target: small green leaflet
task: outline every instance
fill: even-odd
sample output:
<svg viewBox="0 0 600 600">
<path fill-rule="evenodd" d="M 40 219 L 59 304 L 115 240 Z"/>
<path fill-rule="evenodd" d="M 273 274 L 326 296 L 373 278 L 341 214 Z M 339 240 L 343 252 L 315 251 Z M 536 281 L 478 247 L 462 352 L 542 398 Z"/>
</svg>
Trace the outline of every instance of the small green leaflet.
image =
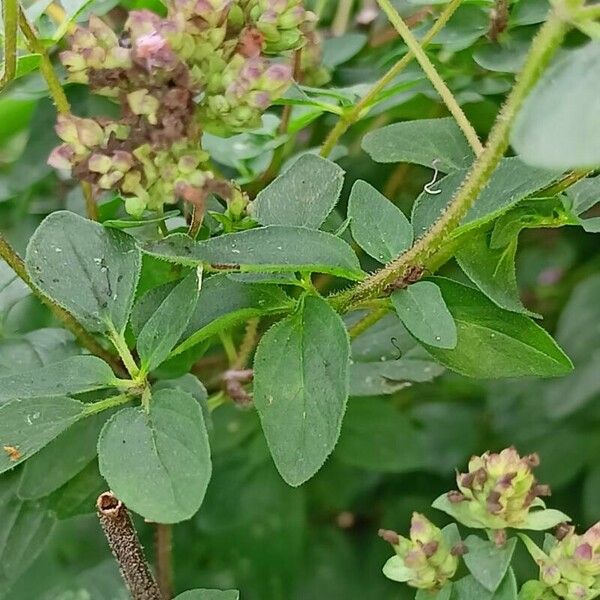
<svg viewBox="0 0 600 600">
<path fill-rule="evenodd" d="M 375 162 L 384 163 L 404 162 L 418 164 L 432 168 L 436 165 L 442 172 L 449 172 L 467 167 L 474 161 L 474 155 L 464 135 L 452 117 L 433 119 L 423 119 L 392 124 L 369 133 L 363 138 L 362 146 Z"/>
<path fill-rule="evenodd" d="M 457 341 L 457 330 L 455 322 L 446 305 L 439 288 L 435 283 L 428 281 L 419 281 L 402 290 L 398 290 L 391 295 L 392 303 L 400 319 L 407 329 L 416 339 L 425 344 L 440 348 L 452 349 L 456 347 Z"/>
<path fill-rule="evenodd" d="M 492 249 L 489 245 L 490 234 L 486 231 L 475 231 L 469 238 L 465 244 L 461 246 L 456 255 L 457 262 L 469 278 L 498 306 L 507 310 L 535 317 L 540 317 L 535 313 L 531 312 L 523 306 L 517 284 L 515 262 L 518 239 L 514 237 L 505 247 Z"/>
<path fill-rule="evenodd" d="M 413 231 L 410 223 L 401 210 L 369 184 L 359 180 L 354 185 L 351 192 L 348 207 L 348 215 L 353 238 L 365 252 L 380 262 L 385 263 L 395 258 L 410 247 L 413 241 Z"/>
<path fill-rule="evenodd" d="M 364 276 L 357 258 L 350 246 L 336 236 L 324 232 L 301 227 L 269 226 L 216 237 L 202 242 L 195 242 L 183 234 L 174 234 L 160 241 L 148 244 L 142 249 L 147 253 L 158 258 L 189 266 L 196 266 L 204 264 L 209 268 L 226 271 L 251 272 L 322 272 L 353 280 L 361 280 Z"/>
<path fill-rule="evenodd" d="M 350 349 L 346 328 L 338 315 L 323 298 L 307 295 L 296 313 L 275 324 L 261 339 L 254 361 L 254 400 L 276 466 L 284 480 L 292 486 L 299 486 L 315 474 L 321 467 L 333 449 L 339 436 L 348 394 L 348 366 Z"/>
<path fill-rule="evenodd" d="M 439 591 L 421 590 L 417 590 L 415 600 L 450 600 L 452 596 L 452 589 L 453 585 L 452 582 L 447 582 Z"/>
<path fill-rule="evenodd" d="M 118 230 L 108 229 L 68 211 L 57 211 L 48 216 L 38 228 L 30 240 L 26 256 L 26 266 L 33 283 L 52 299 L 75 315 L 86 328 L 94 332 L 105 333 L 114 327 L 119 334 L 124 331 L 133 302 L 141 265 L 141 256 L 133 238 Z"/>
<path fill-rule="evenodd" d="M 132 510 L 149 520 L 161 523 L 173 523 L 187 520 L 195 514 L 202 503 L 211 475 L 211 464 L 209 443 L 200 404 L 189 394 L 180 390 L 164 389 L 153 392 L 148 413 L 141 407 L 123 409 L 114 415 L 103 428 L 98 444 L 100 472 L 116 495 Z"/>
<path fill-rule="evenodd" d="M 508 569 L 516 546 L 517 538 L 509 539 L 503 546 L 497 546 L 494 542 L 481 539 L 477 536 L 471 535 L 465 541 L 468 551 L 463 558 L 468 569 L 473 576 L 484 588 L 490 592 L 495 592 L 503 580 Z"/>
<path fill-rule="evenodd" d="M 37 397 L 62 395 L 86 392 L 113 386 L 117 384 L 117 380 L 110 367 L 103 361 L 95 356 L 85 355 L 69 357 L 64 360 L 31 370 L 11 375 L 0 377 L 0 405 L 10 400 L 17 398 L 23 399 Z"/>
<path fill-rule="evenodd" d="M 528 376 L 551 377 L 567 374 L 573 370 L 573 364 L 548 333 L 526 316 L 501 309 L 477 290 L 448 279 L 434 278 L 435 283 L 440 287 L 445 302 L 457 325 L 458 341 L 455 349 L 448 350 L 424 344 L 429 353 L 443 365 L 463 375 L 479 378 L 494 378 Z"/>
<path fill-rule="evenodd" d="M 200 291 L 201 273 L 193 272 L 175 286 L 158 307 L 140 331 L 137 341 L 137 347 L 141 360 L 141 367 L 144 372 L 150 372 L 162 363 L 176 344 L 185 330 L 196 307 Z"/>
<path fill-rule="evenodd" d="M 37 398 L 24 400 L 13 400 L 0 406 L 0 473 L 7 471 L 29 458 L 84 416 L 85 405 L 77 400 L 62 396 L 56 397 Z"/>
<path fill-rule="evenodd" d="M 516 204 L 524 198 L 549 185 L 560 176 L 561 172 L 536 169 L 526 165 L 517 158 L 505 158 L 500 163 L 486 186 L 471 209 L 463 220 L 461 224 L 472 226 L 490 221 Z M 416 238 L 422 236 L 441 215 L 468 174 L 468 170 L 462 170 L 450 174 L 439 182 L 435 188 L 442 191 L 435 196 L 425 191 L 418 197 L 413 207 L 411 219 Z M 456 236 L 463 227 L 454 232 Z"/>
<path fill-rule="evenodd" d="M 344 172 L 337 164 L 313 154 L 304 154 L 287 170 L 259 193 L 251 206 L 251 215 L 262 225 L 302 226 L 312 229 L 318 229 L 337 203 L 343 184 Z"/>
<path fill-rule="evenodd" d="M 494 592 L 489 592 L 471 575 L 459 580 L 453 584 L 453 592 L 452 596 L 453 600 L 517 600 L 517 583 L 512 569 L 509 569 L 497 590 Z"/>
<path fill-rule="evenodd" d="M 549 69 L 545 72 L 540 81 L 528 97 L 517 118 L 511 137 L 511 143 L 523 161 L 534 166 L 564 170 L 594 168 L 600 165 L 600 123 L 598 116 L 600 109 L 600 42 L 591 41 L 584 46 L 567 52 Z"/>
<path fill-rule="evenodd" d="M 227 590 L 227 591 L 203 589 L 199 589 L 195 590 L 189 590 L 177 596 L 174 600 L 239 600 L 239 592 L 236 590 Z"/>
</svg>

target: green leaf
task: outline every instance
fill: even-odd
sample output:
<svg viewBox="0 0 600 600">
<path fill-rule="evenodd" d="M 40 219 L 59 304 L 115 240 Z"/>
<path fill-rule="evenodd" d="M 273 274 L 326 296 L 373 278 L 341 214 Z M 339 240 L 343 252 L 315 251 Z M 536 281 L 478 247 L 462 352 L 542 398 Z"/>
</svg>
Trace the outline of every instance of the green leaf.
<svg viewBox="0 0 600 600">
<path fill-rule="evenodd" d="M 0 377 L 0 405 L 10 400 L 17 398 L 23 399 L 36 397 L 64 395 L 91 391 L 109 387 L 116 385 L 117 379 L 108 365 L 98 357 L 88 355 L 70 357 L 64 360 L 31 370 Z"/>
<path fill-rule="evenodd" d="M 470 535 L 465 541 L 468 551 L 463 558 L 468 569 L 473 576 L 484 588 L 490 592 L 495 592 L 502 581 L 510 565 L 514 551 L 516 546 L 517 538 L 513 538 L 507 541 L 503 546 L 499 547 L 493 542 L 484 540 L 476 536 Z"/>
<path fill-rule="evenodd" d="M 135 217 L 120 219 L 109 219 L 102 222 L 104 227 L 119 229 L 127 229 L 141 227 L 153 224 L 157 224 L 179 215 L 181 211 L 173 210 L 157 215 L 153 213 L 147 218 L 133 218 Z"/>
<path fill-rule="evenodd" d="M 54 527 L 55 517 L 36 502 L 25 502 L 19 499 L 16 492 L 19 482 L 19 472 L 4 474 L 0 479 L 0 597 L 5 598 L 13 582 L 24 573 L 35 560 L 43 549 Z"/>
<path fill-rule="evenodd" d="M 133 238 L 119 231 L 106 229 L 98 224 L 66 211 L 59 211 L 51 214 L 41 224 L 32 237 L 27 248 L 26 266 L 33 283 L 52 299 L 75 315 L 85 327 L 94 332 L 106 333 L 113 326 L 119 334 L 124 331 L 133 302 L 141 265 L 140 253 Z"/>
<path fill-rule="evenodd" d="M 435 283 L 428 281 L 419 281 L 402 290 L 398 290 L 391 295 L 392 304 L 398 316 L 409 332 L 420 342 L 440 348 L 454 349 L 457 344 L 457 327 L 445 303 L 439 288 Z"/>
<path fill-rule="evenodd" d="M 353 238 L 365 252 L 380 262 L 385 263 L 395 258 L 412 245 L 413 239 L 413 231 L 410 223 L 401 210 L 369 184 L 359 180 L 354 184 L 349 198 L 348 215 Z"/>
<path fill-rule="evenodd" d="M 490 592 L 479 583 L 474 577 L 470 575 L 454 583 L 452 596 L 453 600 L 517 600 L 517 583 L 512 569 L 509 569 L 497 590 L 494 592 Z"/>
<path fill-rule="evenodd" d="M 196 589 L 187 591 L 177 596 L 174 600 L 239 600 L 239 592 L 236 590 L 227 590 L 227 591 L 203 589 Z"/>
<path fill-rule="evenodd" d="M 546 187 L 559 177 L 562 172 L 531 168 L 516 158 L 505 158 L 500 163 L 473 206 L 462 221 L 463 225 L 475 226 L 492 220 L 531 194 Z M 468 170 L 462 170 L 446 176 L 435 187 L 442 192 L 434 196 L 424 191 L 417 199 L 413 207 L 411 218 L 416 237 L 420 237 L 443 213 L 467 175 Z"/>
<path fill-rule="evenodd" d="M 453 582 L 447 582 L 439 591 L 417 590 L 415 600 L 450 600 L 452 596 Z"/>
<path fill-rule="evenodd" d="M 547 585 L 543 582 L 538 580 L 530 580 L 523 585 L 518 596 L 518 600 L 552 600 L 553 596 Z"/>
<path fill-rule="evenodd" d="M 180 282 L 176 284 L 149 319 L 145 323 L 137 338 L 137 347 L 141 360 L 141 367 L 144 372 L 151 372 L 165 360 L 184 332 L 196 307 L 200 291 L 201 279 L 201 273 L 193 272 Z"/>
<path fill-rule="evenodd" d="M 266 284 L 250 284 L 240 283 L 223 274 L 214 276 L 204 281 L 197 304 L 183 337 L 185 340 L 175 349 L 174 353 L 180 353 L 225 329 L 252 318 L 264 315 L 276 314 L 289 311 L 294 307 L 295 301 L 291 299 L 277 286 Z"/>
<path fill-rule="evenodd" d="M 313 154 L 304 154 L 287 170 L 259 193 L 251 206 L 251 215 L 262 225 L 300 226 L 315 229 L 319 228 L 333 209 L 338 200 L 343 184 L 344 172 L 337 164 Z"/>
<path fill-rule="evenodd" d="M 550 377 L 568 374 L 573 368 L 572 363 L 548 333 L 526 316 L 501 309 L 489 300 L 479 291 L 447 279 L 435 278 L 446 304 L 456 323 L 458 332 L 458 341 L 455 349 L 447 350 L 424 344 L 429 353 L 443 365 L 463 375 L 480 378 L 494 378 L 528 376 Z"/>
<path fill-rule="evenodd" d="M 84 414 L 85 404 L 64 396 L 58 397 L 37 398 L 24 400 L 14 400 L 0 406 L 0 446 L 3 450 L 0 454 L 0 474 L 13 468 L 33 455 L 81 418 Z"/>
<path fill-rule="evenodd" d="M 434 119 L 423 119 L 392 124 L 369 133 L 363 139 L 362 146 L 375 162 L 390 163 L 404 162 L 418 164 L 432 168 L 435 160 L 438 168 L 444 172 L 448 172 L 468 167 L 474 161 L 474 155 L 464 135 L 452 117 Z"/>
<path fill-rule="evenodd" d="M 348 394 L 348 377 L 349 347 L 348 335 L 341 319 L 325 300 L 319 297 L 307 296 L 296 313 L 277 323 L 263 336 L 257 350 L 254 363 L 254 400 L 275 463 L 284 480 L 293 487 L 302 484 L 319 470 L 334 447 L 339 436 Z"/>
<path fill-rule="evenodd" d="M 534 166 L 561 170 L 592 168 L 600 165 L 600 122 L 597 117 L 600 107 L 600 43 L 592 41 L 583 47 L 567 52 L 547 71 L 528 97 L 518 116 L 511 137 L 511 143 L 523 161 Z"/>
<path fill-rule="evenodd" d="M 148 413 L 142 408 L 126 408 L 115 414 L 106 424 L 100 436 L 98 447 L 100 471 L 114 493 L 132 510 L 149 520 L 162 523 L 173 523 L 189 519 L 196 513 L 202 503 L 211 474 L 210 448 L 200 405 L 192 396 L 179 390 L 164 389 L 153 393 Z"/>
<path fill-rule="evenodd" d="M 395 555 L 388 559 L 383 568 L 383 573 L 387 578 L 397 582 L 405 583 L 414 577 L 414 571 L 405 566 L 403 561 L 399 556 Z"/>
<path fill-rule="evenodd" d="M 433 361 L 422 348 L 417 348 L 406 353 L 399 360 L 392 360 L 365 362 L 354 361 L 350 366 L 350 396 L 361 396 L 387 395 L 408 387 L 414 382 L 420 383 L 431 381 L 444 372 L 445 368 Z"/>
<path fill-rule="evenodd" d="M 432 507 L 445 513 L 451 516 L 456 520 L 467 527 L 477 529 L 482 529 L 489 528 L 489 523 L 480 521 L 476 515 L 471 511 L 467 502 L 454 503 L 449 500 L 447 494 L 442 494 L 432 503 Z M 553 509 L 537 508 L 532 508 L 528 514 L 527 518 L 519 525 L 512 524 L 511 528 L 517 529 L 541 531 L 550 529 L 562 522 L 568 522 L 572 519 L 565 514 Z M 487 520 L 492 519 L 491 515 L 488 515 Z"/>
<path fill-rule="evenodd" d="M 149 254 L 173 262 L 189 266 L 198 266 L 204 263 L 210 268 L 226 271 L 251 272 L 322 272 L 353 280 L 361 280 L 364 276 L 357 258 L 349 245 L 334 235 L 301 227 L 269 226 L 221 236 L 201 242 L 195 242 L 183 234 L 175 234 L 158 242 L 150 243 L 142 249 Z"/>
<path fill-rule="evenodd" d="M 525 521 L 520 528 L 523 529 L 535 531 L 543 531 L 551 529 L 562 523 L 571 521 L 571 518 L 566 514 L 554 509 L 546 509 L 540 510 L 530 511 Z"/>
<path fill-rule="evenodd" d="M 417 470 L 425 465 L 425 453 L 419 433 L 405 416 L 386 401 L 374 398 L 355 398 L 350 401 L 338 443 L 335 450 L 335 457 L 345 463 L 372 471 L 397 473 Z"/>
<path fill-rule="evenodd" d="M 92 460 L 88 465 L 66 483 L 46 498 L 45 503 L 56 515 L 59 520 L 65 520 L 80 515 L 94 513 L 96 509 L 96 501 L 99 495 L 107 490 L 107 483 L 100 475 L 97 460 Z"/>
<path fill-rule="evenodd" d="M 89 417 L 74 424 L 38 452 L 25 463 L 18 492 L 20 498 L 33 500 L 45 497 L 55 491 L 81 472 L 96 457 L 98 436 L 107 418 L 107 414 L 103 413 Z"/>
<path fill-rule="evenodd" d="M 535 313 L 531 312 L 523 306 L 517 284 L 515 262 L 518 240 L 515 236 L 507 246 L 499 248 L 490 248 L 490 232 L 483 230 L 478 230 L 469 236 L 465 244 L 461 246 L 456 255 L 456 260 L 465 273 L 478 287 L 489 298 L 498 306 L 507 310 L 535 317 L 540 317 Z"/>
<path fill-rule="evenodd" d="M 334 68 L 346 62 L 361 51 L 368 41 L 368 36 L 362 33 L 348 33 L 339 37 L 330 37 L 323 41 L 323 51 L 322 64 L 328 68 Z"/>
</svg>

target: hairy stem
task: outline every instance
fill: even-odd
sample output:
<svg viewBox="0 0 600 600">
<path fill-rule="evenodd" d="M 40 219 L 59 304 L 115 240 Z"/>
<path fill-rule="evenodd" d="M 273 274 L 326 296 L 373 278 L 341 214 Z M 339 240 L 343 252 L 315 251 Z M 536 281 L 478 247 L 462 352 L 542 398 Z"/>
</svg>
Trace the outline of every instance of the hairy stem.
<svg viewBox="0 0 600 600">
<path fill-rule="evenodd" d="M 118 333 L 111 325 L 108 335 L 110 339 L 122 360 L 130 376 L 135 380 L 140 374 L 140 370 L 122 334 Z"/>
<path fill-rule="evenodd" d="M 86 405 L 84 412 L 85 416 L 90 416 L 102 412 L 111 408 L 117 407 L 130 402 L 132 398 L 126 394 L 123 394 L 108 398 Z"/>
<path fill-rule="evenodd" d="M 341 137 L 355 123 L 362 118 L 376 100 L 378 96 L 412 61 L 416 57 L 410 49 L 392 68 L 379 79 L 364 97 L 347 113 L 340 118 L 333 129 L 329 133 L 321 149 L 320 155 L 324 157 L 329 156 Z M 426 34 L 421 41 L 421 48 L 425 48 L 443 27 L 461 4 L 462 0 L 452 0 Z"/>
<path fill-rule="evenodd" d="M 29 23 L 22 9 L 20 9 L 19 20 L 21 30 L 27 42 L 29 49 L 33 52 L 39 54 L 41 58 L 40 69 L 49 89 L 50 94 L 59 113 L 70 113 L 70 106 L 61 84 L 55 72 L 46 49 L 37 37 Z"/>
<path fill-rule="evenodd" d="M 172 545 L 172 525 L 157 523 L 155 526 L 155 566 L 159 589 L 164 600 L 171 600 L 173 593 Z"/>
<path fill-rule="evenodd" d="M 64 114 L 70 113 L 70 105 L 44 45 L 40 41 L 29 23 L 23 11 L 20 8 L 19 21 L 21 30 L 31 51 L 40 55 L 41 59 L 40 68 L 42 74 L 48 86 L 50 94 L 59 113 Z M 97 205 L 94 199 L 91 185 L 87 182 L 82 182 L 81 185 L 85 202 L 87 217 L 92 220 L 98 220 L 98 212 Z"/>
<path fill-rule="evenodd" d="M 258 326 L 260 321 L 257 317 L 247 322 L 244 337 L 239 347 L 236 359 L 231 368 L 237 370 L 243 369 L 247 364 L 252 353 L 258 341 Z"/>
<path fill-rule="evenodd" d="M 377 0 L 380 6 L 417 60 L 423 70 L 463 132 L 474 152 L 478 155 L 482 153 L 483 147 L 475 131 L 448 87 L 407 25 L 389 0 Z"/>
<path fill-rule="evenodd" d="M 331 298 L 331 303 L 337 310 L 344 312 L 359 301 L 377 296 L 384 292 L 387 286 L 403 276 L 409 268 L 416 266 L 429 267 L 428 262 L 446 241 L 476 200 L 479 194 L 490 178 L 508 146 L 510 129 L 526 97 L 537 81 L 562 41 L 568 29 L 568 25 L 563 21 L 557 12 L 552 12 L 546 23 L 542 26 L 533 42 L 522 70 L 493 127 L 484 151 L 476 160 L 465 180 L 442 215 L 426 233 L 416 242 L 412 248 L 395 260 L 354 287 Z"/>
<path fill-rule="evenodd" d="M 30 288 L 35 296 L 45 305 L 49 308 L 52 313 L 75 337 L 79 343 L 93 354 L 101 358 L 111 365 L 113 369 L 117 374 L 122 375 L 126 374 L 121 364 L 116 357 L 103 347 L 99 343 L 91 334 L 84 329 L 71 313 L 60 306 L 34 286 L 25 267 L 24 261 L 22 259 L 3 236 L 0 233 L 0 256 L 12 269 Z"/>
<path fill-rule="evenodd" d="M 2 76 L 0 78 L 0 89 L 14 78 L 16 73 L 17 47 L 18 13 L 19 13 L 17 0 L 3 0 L 2 5 L 2 13 L 4 28 L 4 35 L 3 54 L 4 64 Z"/>
<path fill-rule="evenodd" d="M 154 579 L 146 560 L 136 532 L 128 512 L 124 505 L 110 492 L 105 492 L 97 498 L 97 513 L 110 548 L 118 564 L 122 576 L 131 595 L 134 600 L 163 600 L 159 588 Z"/>
<path fill-rule="evenodd" d="M 373 310 L 348 329 L 348 334 L 351 340 L 359 336 L 386 315 L 388 311 L 387 306 Z"/>
</svg>

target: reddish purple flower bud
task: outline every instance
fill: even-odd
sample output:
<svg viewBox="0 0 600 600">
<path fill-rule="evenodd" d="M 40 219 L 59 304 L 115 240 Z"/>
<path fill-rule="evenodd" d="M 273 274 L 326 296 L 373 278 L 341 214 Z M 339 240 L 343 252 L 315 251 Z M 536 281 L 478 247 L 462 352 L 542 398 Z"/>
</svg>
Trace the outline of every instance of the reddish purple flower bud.
<svg viewBox="0 0 600 600">
<path fill-rule="evenodd" d="M 71 147 L 67 144 L 63 144 L 53 149 L 47 161 L 47 164 L 57 169 L 69 170 L 73 165 L 72 160 L 74 156 L 74 153 Z"/>
</svg>

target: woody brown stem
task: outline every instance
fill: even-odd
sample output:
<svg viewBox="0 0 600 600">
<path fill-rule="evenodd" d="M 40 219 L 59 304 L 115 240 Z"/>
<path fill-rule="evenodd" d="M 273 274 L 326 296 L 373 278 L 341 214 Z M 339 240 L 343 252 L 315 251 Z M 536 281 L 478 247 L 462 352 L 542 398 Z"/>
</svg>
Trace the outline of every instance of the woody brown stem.
<svg viewBox="0 0 600 600">
<path fill-rule="evenodd" d="M 164 600 L 146 560 L 136 532 L 127 509 L 119 499 L 111 492 L 105 492 L 97 498 L 97 513 L 110 548 L 118 564 L 120 571 L 133 600 Z"/>
</svg>

